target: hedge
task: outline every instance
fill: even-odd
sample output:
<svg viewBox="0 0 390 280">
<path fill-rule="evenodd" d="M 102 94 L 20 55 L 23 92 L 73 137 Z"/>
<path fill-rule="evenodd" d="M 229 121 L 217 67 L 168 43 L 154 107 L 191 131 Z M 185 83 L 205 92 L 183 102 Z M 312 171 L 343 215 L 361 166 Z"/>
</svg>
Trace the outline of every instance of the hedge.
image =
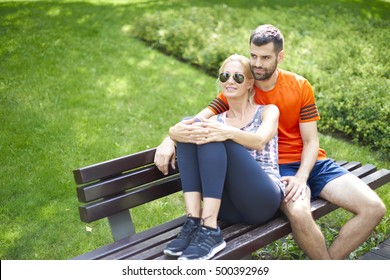
<svg viewBox="0 0 390 280">
<path fill-rule="evenodd" d="M 316 93 L 317 102 L 322 118 L 318 124 L 320 132 L 341 134 L 349 139 L 377 150 L 387 159 L 389 158 L 390 144 L 390 103 L 388 90 L 389 80 L 389 54 L 386 43 L 390 41 L 388 18 L 379 14 L 375 18 L 368 13 L 371 6 L 367 6 L 368 12 L 357 8 L 353 9 L 346 4 L 321 5 L 317 4 L 279 9 L 265 5 L 260 9 L 238 8 L 223 4 L 192 6 L 142 14 L 136 19 L 132 27 L 132 35 L 148 43 L 153 47 L 202 69 L 215 78 L 220 63 L 229 55 L 233 53 L 247 54 L 250 31 L 260 24 L 278 22 L 274 24 L 281 29 L 285 37 L 286 60 L 281 67 L 295 72 L 307 78 L 312 84 Z"/>
</svg>

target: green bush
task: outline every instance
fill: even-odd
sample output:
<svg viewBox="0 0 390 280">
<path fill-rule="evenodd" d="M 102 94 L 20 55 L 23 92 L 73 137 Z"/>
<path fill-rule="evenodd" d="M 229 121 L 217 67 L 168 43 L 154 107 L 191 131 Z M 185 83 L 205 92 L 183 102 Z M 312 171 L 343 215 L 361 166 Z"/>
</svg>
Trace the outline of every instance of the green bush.
<svg viewBox="0 0 390 280">
<path fill-rule="evenodd" d="M 249 34 L 259 24 L 272 23 L 277 15 L 277 25 L 285 35 L 287 57 L 282 67 L 306 77 L 313 84 L 322 119 L 319 123 L 319 131 L 327 133 L 341 133 L 354 141 L 380 151 L 388 159 L 390 152 L 389 127 L 390 101 L 388 97 L 389 61 L 389 53 L 386 48 L 390 38 L 388 30 L 390 20 L 384 15 L 389 9 L 389 5 L 384 3 L 337 3 L 327 2 L 279 8 L 271 5 L 262 5 L 262 9 L 248 9 L 249 3 L 241 8 L 219 4 L 151 12 L 143 15 L 136 19 L 133 25 L 132 34 L 164 52 L 197 66 L 212 76 L 216 76 L 218 68 L 223 59 L 233 53 L 247 54 Z M 295 13 L 303 15 L 295 19 L 290 16 Z"/>
<path fill-rule="evenodd" d="M 200 68 L 211 75 L 216 76 L 220 64 L 226 58 L 227 54 L 238 53 L 247 52 L 245 41 L 250 29 L 236 26 L 234 22 L 242 22 L 241 17 L 229 18 L 229 20 L 220 20 L 222 14 L 230 14 L 231 8 L 225 5 L 218 5 L 216 9 L 194 7 L 171 10 L 146 13 L 134 22 L 132 32 L 135 36 L 149 43 L 154 47 Z M 225 42 L 229 34 L 229 43 Z"/>
<path fill-rule="evenodd" d="M 348 90 L 336 92 L 332 97 L 332 102 L 323 102 L 322 111 L 322 119 L 320 127 L 322 131 L 331 132 L 341 132 L 353 139 L 354 142 L 358 142 L 376 148 L 380 150 L 384 158 L 389 157 L 390 145 L 390 129 L 389 125 L 390 115 L 390 109 L 389 102 L 385 100 L 388 93 L 385 87 L 377 84 L 356 86 Z"/>
</svg>

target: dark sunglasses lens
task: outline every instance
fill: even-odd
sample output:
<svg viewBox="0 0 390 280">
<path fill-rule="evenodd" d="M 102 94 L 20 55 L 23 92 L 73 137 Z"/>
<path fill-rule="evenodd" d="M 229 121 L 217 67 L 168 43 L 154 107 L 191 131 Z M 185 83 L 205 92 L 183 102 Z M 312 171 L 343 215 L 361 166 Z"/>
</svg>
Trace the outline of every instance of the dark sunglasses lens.
<svg viewBox="0 0 390 280">
<path fill-rule="evenodd" d="M 230 76 L 229 73 L 221 73 L 219 76 L 219 80 L 223 83 L 227 81 L 228 80 Z"/>
<path fill-rule="evenodd" d="M 244 81 L 244 76 L 241 74 L 236 73 L 235 75 L 234 73 L 233 79 L 239 84 L 243 83 Z"/>
<path fill-rule="evenodd" d="M 234 79 L 236 83 L 240 84 L 244 82 L 244 75 L 237 73 L 236 72 L 233 76 L 233 80 Z M 230 74 L 226 72 L 224 72 L 219 75 L 219 80 L 223 83 L 224 83 L 230 78 Z"/>
</svg>

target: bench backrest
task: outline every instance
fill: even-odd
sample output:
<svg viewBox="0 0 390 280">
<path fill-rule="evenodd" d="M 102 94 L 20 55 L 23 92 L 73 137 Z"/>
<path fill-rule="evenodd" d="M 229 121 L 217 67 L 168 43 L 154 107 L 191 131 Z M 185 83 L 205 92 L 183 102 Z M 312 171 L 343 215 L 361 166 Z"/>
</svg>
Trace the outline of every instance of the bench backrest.
<svg viewBox="0 0 390 280">
<path fill-rule="evenodd" d="M 169 175 L 165 176 L 157 169 L 153 162 L 155 152 L 155 148 L 148 150 L 81 168 L 73 171 L 74 176 L 77 186 L 77 196 L 80 203 L 79 207 L 80 217 L 83 222 L 92 222 L 132 208 L 162 197 L 166 196 L 181 190 L 181 185 L 178 170 L 170 170 Z"/>
</svg>

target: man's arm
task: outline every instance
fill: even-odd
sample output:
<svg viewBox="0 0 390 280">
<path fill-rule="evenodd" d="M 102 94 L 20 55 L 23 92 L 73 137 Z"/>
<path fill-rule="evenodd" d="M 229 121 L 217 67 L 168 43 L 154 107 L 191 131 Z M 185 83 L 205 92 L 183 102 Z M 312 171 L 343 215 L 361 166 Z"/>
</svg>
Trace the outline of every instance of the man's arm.
<svg viewBox="0 0 390 280">
<path fill-rule="evenodd" d="M 287 177 L 283 177 L 284 180 L 285 178 L 287 183 L 285 201 L 287 202 L 292 199 L 292 201 L 298 200 L 298 197 L 302 195 L 302 199 L 305 196 L 306 184 L 310 173 L 316 161 L 318 156 L 319 146 L 319 142 L 317 129 L 317 125 L 316 121 L 311 121 L 313 122 L 300 123 L 300 131 L 303 143 L 303 149 L 301 157 L 301 163 L 299 168 L 295 176 Z"/>
<path fill-rule="evenodd" d="M 176 158 L 175 141 L 187 143 L 191 143 L 191 133 L 202 133 L 204 129 L 197 127 L 192 126 L 192 123 L 196 121 L 197 118 L 209 118 L 215 114 L 210 108 L 205 108 L 194 117 L 194 118 L 180 122 L 173 126 L 169 130 L 169 136 L 167 136 L 157 148 L 155 153 L 154 162 L 157 167 L 164 175 L 168 175 L 168 168 L 170 162 L 171 166 L 174 170 L 175 168 Z"/>
<path fill-rule="evenodd" d="M 196 144 L 202 145 L 211 142 L 222 142 L 229 139 L 241 145 L 250 149 L 262 150 L 267 143 L 277 134 L 279 114 L 279 109 L 274 105 L 267 105 L 262 114 L 262 122 L 256 133 L 241 130 L 240 128 L 221 123 L 216 120 L 213 121 L 207 120 L 195 125 L 208 128 L 207 137 L 194 137 Z"/>
<path fill-rule="evenodd" d="M 174 141 L 185 143 L 195 143 L 192 138 L 191 139 L 192 134 L 199 134 L 206 133 L 206 130 L 201 127 L 198 127 L 192 126 L 193 123 L 202 118 L 207 119 L 214 115 L 214 112 L 208 108 L 205 108 L 191 119 L 182 121 L 173 126 L 169 129 L 169 137 Z"/>
</svg>

